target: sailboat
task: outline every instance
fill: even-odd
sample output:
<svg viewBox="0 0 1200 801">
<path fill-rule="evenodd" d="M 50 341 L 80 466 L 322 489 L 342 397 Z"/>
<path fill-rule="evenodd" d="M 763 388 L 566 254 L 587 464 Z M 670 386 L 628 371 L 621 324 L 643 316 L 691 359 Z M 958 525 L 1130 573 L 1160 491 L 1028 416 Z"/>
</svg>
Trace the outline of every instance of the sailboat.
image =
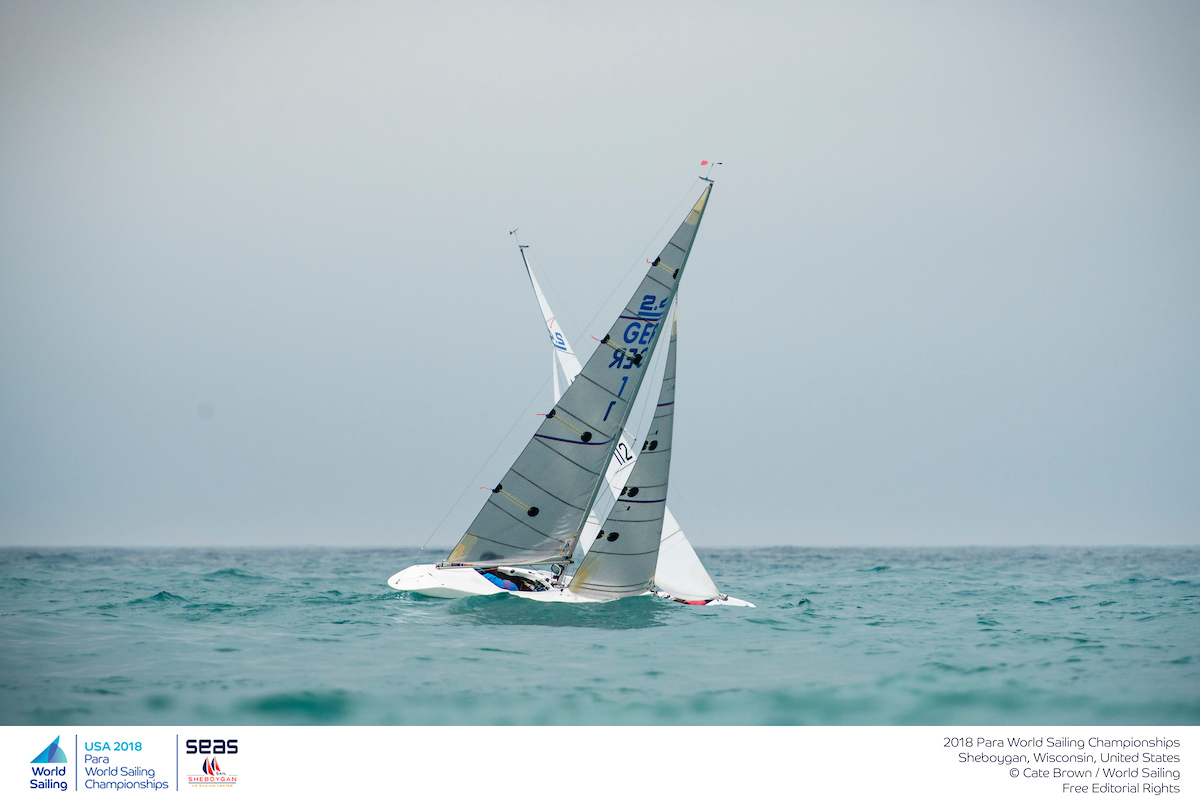
<svg viewBox="0 0 1200 801">
<path fill-rule="evenodd" d="M 394 589 L 438 597 L 460 597 L 506 593 L 543 602 L 593 602 L 649 594 L 691 604 L 753 606 L 719 592 L 666 506 L 674 407 L 677 291 L 714 182 L 708 183 L 683 222 L 660 253 L 586 365 L 580 365 L 546 301 L 521 246 L 521 253 L 555 348 L 554 376 L 555 404 L 526 447 L 495 488 L 454 549 L 441 563 L 410 566 L 388 579 Z M 653 419 L 639 450 L 626 428 L 668 319 L 672 329 Z M 560 391 L 558 368 L 562 369 L 567 386 Z M 602 507 L 610 508 L 601 523 Z"/>
</svg>

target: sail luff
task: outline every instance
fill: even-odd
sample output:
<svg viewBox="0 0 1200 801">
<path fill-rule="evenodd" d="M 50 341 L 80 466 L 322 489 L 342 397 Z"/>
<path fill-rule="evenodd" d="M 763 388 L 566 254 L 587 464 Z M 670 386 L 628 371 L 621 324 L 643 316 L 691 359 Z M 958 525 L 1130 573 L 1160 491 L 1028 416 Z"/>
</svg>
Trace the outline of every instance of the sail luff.
<svg viewBox="0 0 1200 801">
<path fill-rule="evenodd" d="M 710 183 L 654 263 L 579 375 L 550 412 L 443 564 L 484 567 L 506 564 L 568 563 L 592 505 L 605 483 L 603 479 L 659 340 L 663 317 L 672 304 L 712 187 Z"/>
</svg>

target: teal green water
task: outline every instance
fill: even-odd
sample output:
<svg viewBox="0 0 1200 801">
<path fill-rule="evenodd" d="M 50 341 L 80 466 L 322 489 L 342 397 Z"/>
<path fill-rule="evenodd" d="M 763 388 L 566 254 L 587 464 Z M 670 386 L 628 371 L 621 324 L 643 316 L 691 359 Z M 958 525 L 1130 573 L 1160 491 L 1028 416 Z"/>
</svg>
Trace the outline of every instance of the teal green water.
<svg viewBox="0 0 1200 801">
<path fill-rule="evenodd" d="M 578 724 L 1200 724 L 1200 549 L 806 549 L 704 550 L 702 557 L 723 590 L 759 604 L 755 609 L 689 607 L 648 597 L 595 605 L 544 604 L 507 597 L 436 601 L 395 593 L 384 582 L 413 561 L 414 550 L 270 550 L 0 549 L 0 723 L 7 724 Z"/>
</svg>

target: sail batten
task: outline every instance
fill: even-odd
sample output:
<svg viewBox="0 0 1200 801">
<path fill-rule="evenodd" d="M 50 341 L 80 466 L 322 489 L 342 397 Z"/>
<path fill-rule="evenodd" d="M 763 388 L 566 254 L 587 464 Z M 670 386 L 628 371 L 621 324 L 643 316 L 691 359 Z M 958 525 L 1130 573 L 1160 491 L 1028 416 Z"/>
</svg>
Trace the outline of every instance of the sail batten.
<svg viewBox="0 0 1200 801">
<path fill-rule="evenodd" d="M 524 518 L 503 507 L 494 491 L 445 562 L 463 566 L 497 566 L 503 564 L 540 564 L 569 561 L 592 506 L 605 483 L 604 478 L 660 339 L 663 316 L 670 310 L 711 189 L 709 185 L 648 271 L 602 341 L 612 347 L 596 349 L 578 375 L 586 380 L 571 383 L 498 485 L 526 505 Z M 665 284 L 654 273 L 665 263 L 672 278 Z M 530 271 L 545 316 L 550 312 Z M 556 325 L 550 317 L 547 322 L 553 340 Z"/>
</svg>

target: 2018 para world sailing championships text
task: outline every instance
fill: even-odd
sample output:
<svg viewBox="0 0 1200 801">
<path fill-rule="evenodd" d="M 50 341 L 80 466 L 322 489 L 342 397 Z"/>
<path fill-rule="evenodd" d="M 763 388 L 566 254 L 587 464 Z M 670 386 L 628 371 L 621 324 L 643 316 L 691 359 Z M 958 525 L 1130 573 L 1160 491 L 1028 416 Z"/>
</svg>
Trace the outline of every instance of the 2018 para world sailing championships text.
<svg viewBox="0 0 1200 801">
<path fill-rule="evenodd" d="M 1157 738 L 1147 739 L 1112 739 L 1092 737 L 1085 741 L 1081 739 L 1065 737 L 1061 738 L 1048 737 L 995 739 L 983 737 L 944 737 L 944 747 L 1021 748 L 1075 748 L 1081 750 L 1088 747 L 1093 748 L 1177 748 L 1181 745 L 1178 739 Z"/>
</svg>

